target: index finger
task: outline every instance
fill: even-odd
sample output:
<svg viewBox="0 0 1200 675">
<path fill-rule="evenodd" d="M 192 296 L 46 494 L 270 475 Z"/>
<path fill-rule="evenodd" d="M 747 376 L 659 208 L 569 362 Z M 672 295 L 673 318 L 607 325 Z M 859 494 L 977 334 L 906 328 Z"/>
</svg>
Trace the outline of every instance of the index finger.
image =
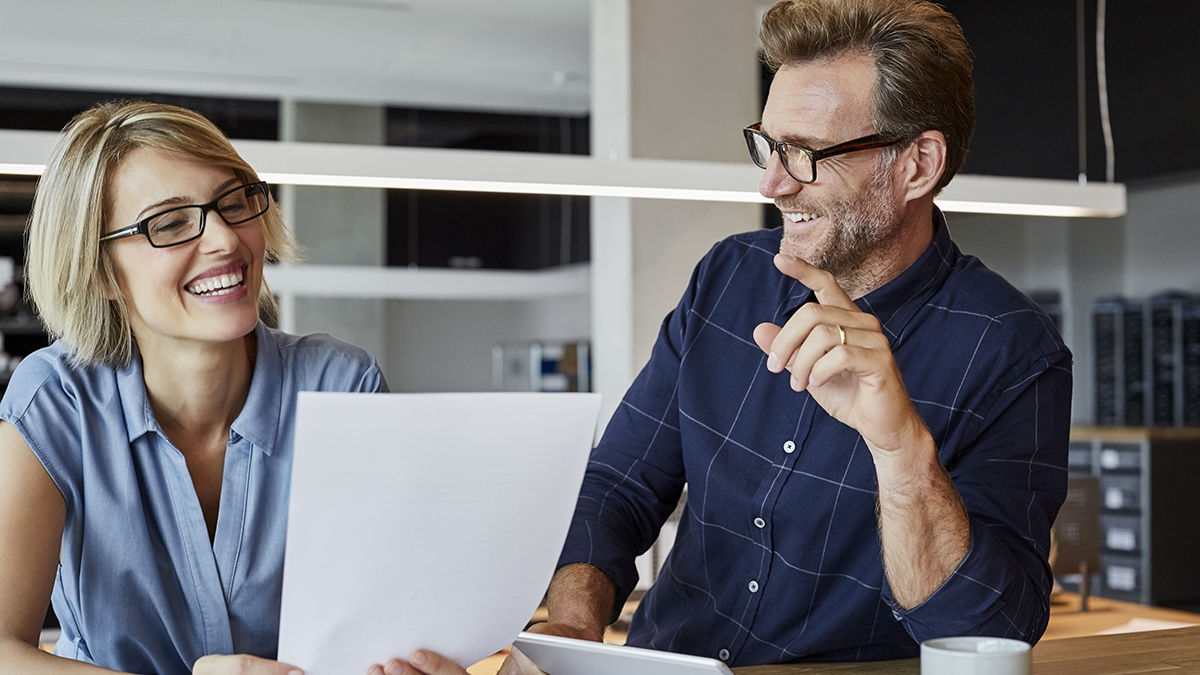
<svg viewBox="0 0 1200 675">
<path fill-rule="evenodd" d="M 861 311 L 846 292 L 840 286 L 832 274 L 816 267 L 804 260 L 796 257 L 780 253 L 775 255 L 774 264 L 782 273 L 794 279 L 813 291 L 819 303 L 826 306 L 837 307 L 853 311 Z"/>
<path fill-rule="evenodd" d="M 540 670 L 532 661 L 515 647 L 511 647 L 510 658 L 519 669 L 518 671 L 509 670 L 507 675 L 513 675 L 518 672 L 521 675 L 545 675 L 544 671 Z"/>
<path fill-rule="evenodd" d="M 200 658 L 193 665 L 193 675 L 216 675 L 220 673 L 241 673 L 259 675 L 304 675 L 298 667 L 288 664 L 246 654 L 222 655 L 211 654 Z"/>
</svg>

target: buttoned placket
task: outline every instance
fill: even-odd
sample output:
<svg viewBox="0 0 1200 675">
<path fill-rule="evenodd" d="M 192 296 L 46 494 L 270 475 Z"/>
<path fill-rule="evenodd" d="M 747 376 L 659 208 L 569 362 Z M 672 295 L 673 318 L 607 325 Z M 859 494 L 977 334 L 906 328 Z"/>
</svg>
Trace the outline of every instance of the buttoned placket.
<svg viewBox="0 0 1200 675">
<path fill-rule="evenodd" d="M 232 431 L 231 440 L 227 445 L 217 526 L 212 548 L 227 605 L 232 598 L 238 570 L 249 488 L 252 477 L 252 465 L 255 457 L 253 444 Z"/>
<path fill-rule="evenodd" d="M 774 548 L 772 534 L 768 525 L 776 503 L 801 454 L 802 441 L 810 433 L 815 411 L 818 407 L 807 393 L 796 394 L 797 399 L 798 421 L 796 434 L 791 438 L 781 439 L 770 456 L 780 467 L 763 477 L 759 491 L 750 503 L 762 505 L 760 515 L 755 516 L 751 522 L 754 528 L 750 533 L 751 538 L 755 538 L 762 544 L 764 552 L 763 562 L 758 573 L 746 581 L 744 587 L 748 596 L 742 623 L 752 630 L 755 617 L 762 599 L 766 594 L 761 592 L 769 581 Z M 749 635 L 749 631 L 740 631 L 732 644 L 722 647 L 717 654 L 718 659 L 727 662 L 742 649 Z"/>
<path fill-rule="evenodd" d="M 204 642 L 202 655 L 215 653 L 228 654 L 233 652 L 232 628 L 230 623 L 216 557 L 209 541 L 207 526 L 184 455 L 175 447 L 160 429 L 156 429 L 157 439 L 171 469 L 167 476 L 176 518 L 193 585 L 193 591 L 202 616 Z M 221 593 L 213 593 L 211 589 L 220 589 Z M 221 525 L 218 517 L 218 531 Z M 225 482 L 223 473 L 223 492 Z"/>
</svg>

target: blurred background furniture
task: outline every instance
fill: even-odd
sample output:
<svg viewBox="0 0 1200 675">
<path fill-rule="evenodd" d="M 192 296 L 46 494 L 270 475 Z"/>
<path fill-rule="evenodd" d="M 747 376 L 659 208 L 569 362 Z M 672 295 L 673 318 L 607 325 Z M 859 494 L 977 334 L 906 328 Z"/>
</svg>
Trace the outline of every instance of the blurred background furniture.
<svg viewBox="0 0 1200 675">
<path fill-rule="evenodd" d="M 1200 494 L 1196 481 L 1200 474 L 1200 429 L 1192 428 L 1077 428 L 1072 431 L 1069 459 L 1070 478 L 1095 477 L 1099 490 L 1099 567 L 1091 579 L 1091 594 L 1143 604 L 1192 608 L 1200 606 Z M 1078 590 L 1080 579 L 1067 575 L 1059 578 L 1066 590 Z"/>
</svg>

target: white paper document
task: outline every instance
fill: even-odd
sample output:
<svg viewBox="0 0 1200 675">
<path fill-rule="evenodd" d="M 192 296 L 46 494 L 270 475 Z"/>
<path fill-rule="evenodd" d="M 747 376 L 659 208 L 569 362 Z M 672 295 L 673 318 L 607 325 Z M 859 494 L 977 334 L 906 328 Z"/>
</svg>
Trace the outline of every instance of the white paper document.
<svg viewBox="0 0 1200 675">
<path fill-rule="evenodd" d="M 1126 623 L 1099 631 L 1096 635 L 1112 635 L 1128 633 L 1163 630 L 1190 627 L 1196 624 L 1148 618 L 1134 617 Z"/>
<path fill-rule="evenodd" d="M 548 584 L 563 545 L 593 440 L 600 396 L 593 394 L 358 394 L 305 392 L 299 395 L 283 585 L 278 660 L 303 668 L 307 675 L 364 675 L 371 664 L 408 656 L 417 648 L 437 651 L 466 667 L 510 644 L 532 616 Z"/>
</svg>

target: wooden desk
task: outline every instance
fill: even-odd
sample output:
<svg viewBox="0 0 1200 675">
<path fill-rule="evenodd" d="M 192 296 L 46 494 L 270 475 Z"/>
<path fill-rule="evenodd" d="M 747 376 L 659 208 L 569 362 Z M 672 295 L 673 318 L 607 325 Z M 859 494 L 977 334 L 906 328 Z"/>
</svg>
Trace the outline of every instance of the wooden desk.
<svg viewBox="0 0 1200 675">
<path fill-rule="evenodd" d="M 1089 612 L 1079 612 L 1079 595 L 1064 593 L 1052 597 L 1050 621 L 1041 641 L 1096 635 L 1108 631 L 1136 629 L 1138 623 L 1167 622 L 1178 624 L 1200 625 L 1200 614 L 1138 604 L 1094 596 L 1089 599 Z"/>
<path fill-rule="evenodd" d="M 1040 642 L 1033 650 L 1033 675 L 1128 675 L 1161 672 L 1200 673 L 1200 626 L 1170 630 L 1112 635 L 1066 638 Z M 736 675 L 920 675 L 919 658 L 893 661 L 850 664 L 795 664 L 734 668 Z"/>
<path fill-rule="evenodd" d="M 1049 625 L 1041 641 L 1033 650 L 1034 675 L 1112 675 L 1176 670 L 1191 664 L 1195 669 L 1182 671 L 1200 673 L 1200 614 L 1143 605 L 1094 596 L 1089 599 L 1089 612 L 1079 612 L 1080 603 L 1078 594 L 1062 593 L 1052 597 Z M 906 659 L 866 663 L 795 664 L 734 668 L 737 675 L 920 675 L 919 659 Z M 1129 627 L 1130 622 L 1139 620 L 1167 621 L 1179 624 L 1193 624 L 1198 627 L 1115 635 L 1096 635 L 1100 632 Z M 494 675 L 503 659 L 503 655 L 497 655 L 469 669 L 472 675 Z M 619 631 L 610 631 L 605 640 L 622 644 L 624 635 Z M 636 606 L 636 601 L 626 603 L 625 612 L 631 615 Z M 533 620 L 546 620 L 544 609 Z M 1162 649 L 1162 656 L 1147 654 Z"/>
<path fill-rule="evenodd" d="M 920 671 L 919 658 L 898 660 L 855 663 L 818 663 L 773 665 L 742 667 L 732 669 L 735 675 L 801 675 L 805 674 L 818 675 L 919 675 Z"/>
<path fill-rule="evenodd" d="M 1051 598 L 1051 614 L 1048 626 L 1042 640 L 1047 640 L 1094 635 L 1128 626 L 1131 621 L 1145 620 L 1171 622 L 1177 624 L 1200 625 L 1200 614 L 1144 605 L 1094 596 L 1089 599 L 1089 612 L 1080 612 L 1080 597 L 1073 593 L 1058 593 Z M 624 644 L 624 629 L 637 606 L 637 600 L 631 600 L 626 603 L 622 614 L 625 624 L 618 623 L 607 632 L 605 642 Z M 532 622 L 546 621 L 549 617 L 543 606 L 534 615 Z"/>
</svg>

